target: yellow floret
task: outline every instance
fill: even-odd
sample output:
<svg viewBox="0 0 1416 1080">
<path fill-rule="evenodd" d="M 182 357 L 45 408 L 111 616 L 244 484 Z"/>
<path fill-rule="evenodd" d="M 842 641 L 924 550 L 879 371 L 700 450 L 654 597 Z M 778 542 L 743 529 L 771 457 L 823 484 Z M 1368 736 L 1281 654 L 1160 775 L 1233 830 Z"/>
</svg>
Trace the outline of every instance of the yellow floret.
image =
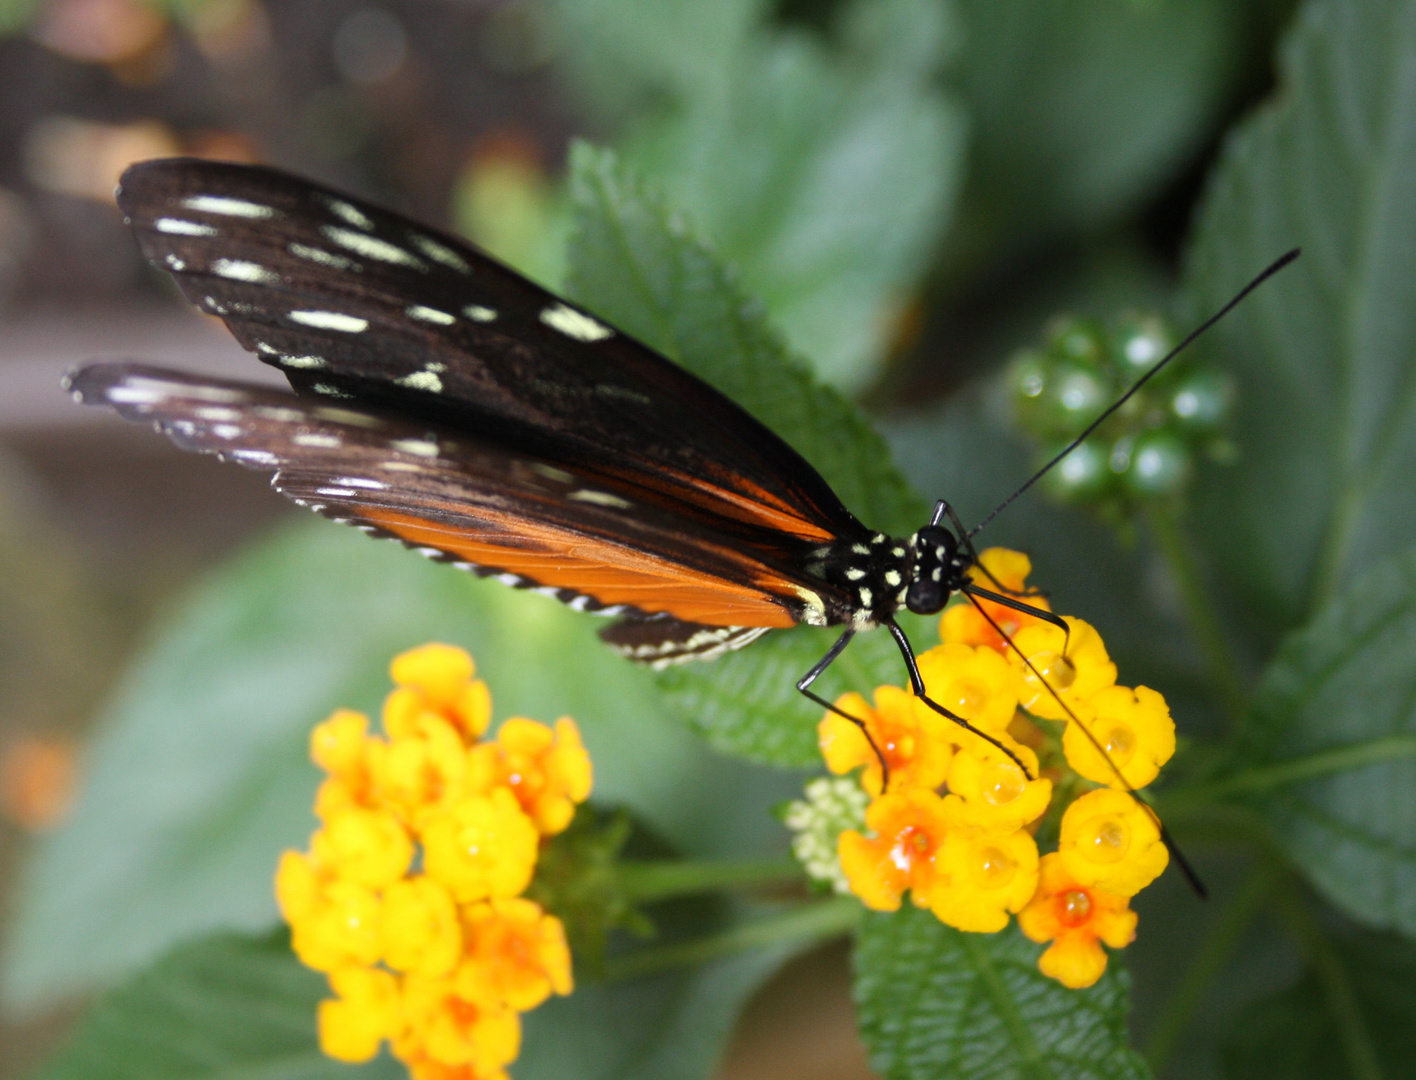
<svg viewBox="0 0 1416 1080">
<path fill-rule="evenodd" d="M 352 967 L 330 973 L 330 985 L 338 997 L 320 1002 L 318 1009 L 318 1034 L 321 1050 L 329 1057 L 348 1063 L 367 1062 L 375 1056 L 383 1039 L 395 1039 L 401 1033 L 402 1011 L 397 980 L 387 972 L 372 968 Z"/>
<path fill-rule="evenodd" d="M 314 902 L 298 920 L 292 922 L 292 947 L 303 964 L 316 970 L 329 972 L 352 966 L 375 964 L 380 956 L 380 928 L 381 900 L 372 889 L 351 881 L 336 879 L 322 882 Z"/>
<path fill-rule="evenodd" d="M 331 816 L 322 829 L 313 834 L 311 846 L 312 854 L 317 863 L 331 873 L 374 889 L 383 888 L 402 876 L 412 861 L 414 850 L 412 839 L 391 812 L 380 810 L 371 810 L 353 807 Z"/>
<path fill-rule="evenodd" d="M 1063 736 L 1063 748 L 1069 764 L 1076 772 L 1090 780 L 1124 790 L 1141 788 L 1153 781 L 1175 750 L 1175 727 L 1164 698 L 1155 691 L 1143 686 L 1132 689 L 1121 686 L 1111 686 L 1098 692 L 1067 726 Z"/>
<path fill-rule="evenodd" d="M 1100 691 L 1116 683 L 1116 669 L 1098 632 L 1086 622 L 1069 616 L 1062 617 L 1070 629 L 1070 637 L 1054 625 L 1041 623 L 1022 629 L 1014 639 L 1017 651 L 1011 654 L 1011 662 L 1021 675 L 1021 706 L 1039 717 L 1061 720 L 1069 718 L 1065 705 L 1074 709 L 1081 707 Z"/>
<path fill-rule="evenodd" d="M 1010 912 L 1020 911 L 1033 896 L 1037 882 L 1038 852 L 1033 836 L 1021 829 L 1008 834 L 968 828 L 954 828 L 948 833 L 935 860 L 941 877 L 930 898 L 932 912 L 943 922 L 958 929 L 973 932 L 996 932 L 1007 927 Z"/>
<path fill-rule="evenodd" d="M 1131 795 L 1109 789 L 1098 789 L 1076 799 L 1063 814 L 1058 852 L 1067 871 L 1078 883 L 1124 897 L 1133 896 L 1157 877 L 1168 864 L 1168 851 L 1161 840 L 1158 824 L 1152 813 Z"/>
<path fill-rule="evenodd" d="M 399 971 L 429 977 L 445 976 L 452 972 L 462 957 L 464 941 L 458 910 L 449 891 L 437 881 L 423 875 L 394 883 L 384 893 L 381 926 L 381 944 L 385 963 Z"/>
<path fill-rule="evenodd" d="M 310 756 L 314 762 L 332 776 L 348 777 L 361 771 L 369 721 L 364 714 L 349 709 L 338 709 L 326 720 L 313 729 L 310 740 Z"/>
<path fill-rule="evenodd" d="M 1036 617 L 987 599 L 967 600 L 947 607 L 941 619 L 940 632 L 943 643 L 986 647 L 1006 655 L 1010 650 L 1000 631 L 1013 638 L 1023 627 L 1040 622 Z M 980 555 L 979 566 L 971 567 L 967 575 L 978 587 L 999 593 L 1001 584 L 1004 592 L 1021 593 L 1025 592 L 1025 581 L 1031 570 L 1030 560 L 1025 554 L 1001 548 L 989 548 Z M 1048 602 L 1043 596 L 1017 596 L 1020 601 L 1040 610 L 1050 610 Z M 981 569 L 991 571 L 992 578 Z"/>
<path fill-rule="evenodd" d="M 508 897 L 520 894 L 530 882 L 537 856 L 538 832 L 509 789 L 500 786 L 485 795 L 469 796 L 431 822 L 424 831 L 425 869 L 429 875 L 447 887 L 460 904 L 492 897 Z"/>
<path fill-rule="evenodd" d="M 390 664 L 390 673 L 397 686 L 385 702 L 384 725 L 391 737 L 399 738 L 410 720 L 423 710 L 442 714 L 469 742 L 481 737 L 490 720 L 490 694 L 484 682 L 473 680 L 475 666 L 470 654 L 458 647 L 433 643 L 400 654 Z"/>
<path fill-rule="evenodd" d="M 933 648 L 918 656 L 918 664 L 927 694 L 933 701 L 970 723 L 975 728 L 993 734 L 1005 732 L 1018 706 L 1018 674 L 1000 654 L 989 648 L 955 644 L 944 644 Z M 916 702 L 916 711 L 933 712 L 925 704 Z M 953 725 L 961 734 L 951 737 L 958 743 L 963 730 Z"/>
<path fill-rule="evenodd" d="M 945 801 L 951 805 L 957 804 L 952 820 L 969 827 L 1009 833 L 1033 822 L 1046 811 L 1052 797 L 1052 781 L 1038 776 L 1037 755 L 1028 747 L 1014 743 L 1011 747 L 1034 778 L 1030 782 L 1017 764 L 991 747 L 989 755 L 981 753 L 975 748 L 961 749 L 954 756 L 948 775 L 950 794 Z"/>
</svg>

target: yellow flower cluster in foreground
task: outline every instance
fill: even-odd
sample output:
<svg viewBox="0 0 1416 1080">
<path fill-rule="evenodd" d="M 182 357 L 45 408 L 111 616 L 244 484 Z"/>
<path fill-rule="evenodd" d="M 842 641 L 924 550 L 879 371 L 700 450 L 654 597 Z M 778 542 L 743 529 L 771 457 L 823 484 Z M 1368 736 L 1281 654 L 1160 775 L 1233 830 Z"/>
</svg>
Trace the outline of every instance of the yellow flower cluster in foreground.
<svg viewBox="0 0 1416 1080">
<path fill-rule="evenodd" d="M 1027 766 L 1027 775 L 998 747 L 931 710 L 906 689 L 879 686 L 873 705 L 857 694 L 845 694 L 835 704 L 864 721 L 888 765 L 888 789 L 876 754 L 857 725 L 831 712 L 820 722 L 819 740 L 827 765 L 835 774 L 860 769 L 861 784 L 872 799 L 864 815 L 865 832 L 847 828 L 838 838 L 840 868 L 852 891 L 871 909 L 896 910 L 908 889 L 913 902 L 959 930 L 994 933 L 1005 928 L 1014 912 L 1028 937 L 1053 943 L 1040 959 L 1041 971 L 1071 987 L 1089 986 L 1102 976 L 1108 960 L 1098 941 L 1120 948 L 1132 939 L 1136 922 L 1128 900 L 1160 874 L 1169 860 L 1154 815 L 1129 792 L 1151 782 L 1175 749 L 1174 726 L 1162 695 L 1145 687 L 1123 688 L 1099 634 L 1083 621 L 1065 616 L 1071 638 L 1051 623 L 988 601 L 952 606 L 941 619 L 942 644 L 918 657 L 928 696 L 1004 746 Z M 1034 832 L 1051 807 L 1062 769 L 1040 774 L 1037 751 L 1017 735 L 1046 750 L 1046 734 L 1026 715 L 1065 723 L 1059 746 L 1073 775 L 1064 790 L 1103 784 L 1073 799 L 1062 814 L 1058 850 L 1040 858 Z M 973 574 L 981 587 L 1022 592 L 1031 565 L 1025 554 L 990 548 Z M 1027 602 L 1045 608 L 1047 602 L 1036 596 Z"/>
<path fill-rule="evenodd" d="M 505 1080 L 505 1068 L 520 1052 L 520 1013 L 572 988 L 571 960 L 562 923 L 521 895 L 531 882 L 542 840 L 564 829 L 591 790 L 591 764 L 573 720 L 562 718 L 553 728 L 517 717 L 503 722 L 494 741 L 483 741 L 491 716 L 490 694 L 465 650 L 433 643 L 397 656 L 390 665 L 395 688 L 382 708 L 384 735 L 371 735 L 365 715 L 341 709 L 314 730 L 311 757 L 327 774 L 314 807 L 321 822 L 307 853 L 285 852 L 276 876 L 276 893 L 301 962 L 327 974 L 335 997 L 321 1003 L 318 1020 L 321 1048 L 330 1056 L 350 1063 L 370 1060 L 385 1040 L 416 1080 Z"/>
</svg>

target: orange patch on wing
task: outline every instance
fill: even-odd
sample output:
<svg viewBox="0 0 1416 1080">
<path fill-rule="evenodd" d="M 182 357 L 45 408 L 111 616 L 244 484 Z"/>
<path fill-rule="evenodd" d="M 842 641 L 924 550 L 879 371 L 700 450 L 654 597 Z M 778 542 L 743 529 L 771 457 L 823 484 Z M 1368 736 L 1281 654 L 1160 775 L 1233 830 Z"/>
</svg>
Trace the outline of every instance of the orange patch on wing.
<svg viewBox="0 0 1416 1080">
<path fill-rule="evenodd" d="M 469 532 L 379 507 L 364 507 L 359 516 L 410 543 L 437 548 L 476 565 L 516 573 L 543 585 L 572 589 L 606 605 L 627 604 L 649 613 L 665 612 L 681 620 L 709 625 L 786 628 L 797 624 L 790 612 L 762 590 L 581 533 L 570 533 L 518 519 L 504 519 L 505 533 Z M 529 546 L 512 546 L 495 542 L 500 534 Z"/>
</svg>

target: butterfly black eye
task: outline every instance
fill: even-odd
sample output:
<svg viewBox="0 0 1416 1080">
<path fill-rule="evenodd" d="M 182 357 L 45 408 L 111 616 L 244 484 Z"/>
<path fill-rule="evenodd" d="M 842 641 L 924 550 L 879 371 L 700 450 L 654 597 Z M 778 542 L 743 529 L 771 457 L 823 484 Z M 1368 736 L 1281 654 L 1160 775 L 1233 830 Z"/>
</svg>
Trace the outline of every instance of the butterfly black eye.
<svg viewBox="0 0 1416 1080">
<path fill-rule="evenodd" d="M 923 615 L 933 614 L 942 609 L 947 598 L 944 588 L 937 582 L 926 580 L 917 580 L 909 586 L 906 596 L 906 607 L 913 613 Z"/>
</svg>

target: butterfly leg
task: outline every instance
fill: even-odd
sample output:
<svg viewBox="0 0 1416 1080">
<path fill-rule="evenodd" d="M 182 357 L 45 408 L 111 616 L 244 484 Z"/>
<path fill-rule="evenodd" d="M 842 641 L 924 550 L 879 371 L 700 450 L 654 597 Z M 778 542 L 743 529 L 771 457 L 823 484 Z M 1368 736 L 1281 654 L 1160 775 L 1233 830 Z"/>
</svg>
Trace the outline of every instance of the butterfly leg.
<svg viewBox="0 0 1416 1080">
<path fill-rule="evenodd" d="M 841 654 L 854 636 L 855 629 L 847 629 L 828 651 L 796 684 L 797 690 L 814 703 L 854 724 L 859 728 L 879 761 L 882 771 L 882 792 L 888 789 L 889 779 L 889 768 L 882 751 L 875 741 L 864 721 L 850 714 L 813 692 L 810 687 Z"/>
<path fill-rule="evenodd" d="M 970 722 L 935 702 L 927 696 L 912 647 L 904 631 L 892 619 L 884 622 L 890 631 L 905 662 L 914 694 L 931 709 L 993 745 L 1011 759 L 1020 769 L 1029 781 L 1035 779 L 1026 766 L 1015 753 L 995 738 L 973 726 Z"/>
</svg>

